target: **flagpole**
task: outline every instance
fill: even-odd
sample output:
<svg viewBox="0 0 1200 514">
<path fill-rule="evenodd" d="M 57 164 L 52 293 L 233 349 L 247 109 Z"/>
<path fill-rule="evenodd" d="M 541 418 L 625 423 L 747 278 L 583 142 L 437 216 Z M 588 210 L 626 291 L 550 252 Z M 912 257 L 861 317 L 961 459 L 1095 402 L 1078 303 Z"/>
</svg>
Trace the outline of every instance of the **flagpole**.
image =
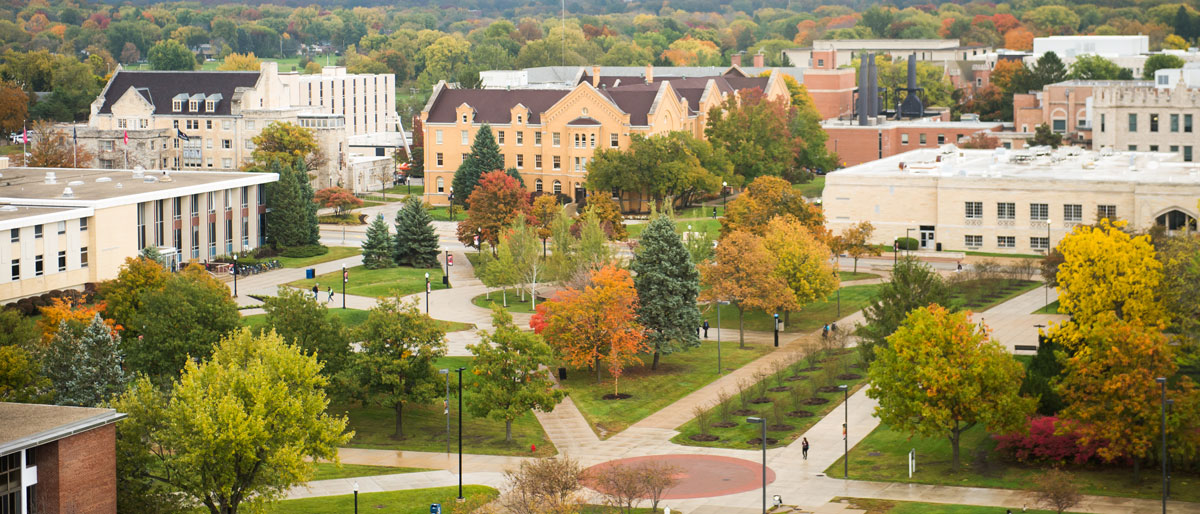
<svg viewBox="0 0 1200 514">
<path fill-rule="evenodd" d="M 73 126 L 73 167 L 78 168 L 78 164 L 77 139 L 77 127 Z"/>
<path fill-rule="evenodd" d="M 28 155 L 27 148 L 28 138 L 28 134 L 25 120 L 23 120 L 23 125 L 22 144 L 23 150 L 22 154 L 23 158 L 23 166 L 28 168 Z"/>
</svg>

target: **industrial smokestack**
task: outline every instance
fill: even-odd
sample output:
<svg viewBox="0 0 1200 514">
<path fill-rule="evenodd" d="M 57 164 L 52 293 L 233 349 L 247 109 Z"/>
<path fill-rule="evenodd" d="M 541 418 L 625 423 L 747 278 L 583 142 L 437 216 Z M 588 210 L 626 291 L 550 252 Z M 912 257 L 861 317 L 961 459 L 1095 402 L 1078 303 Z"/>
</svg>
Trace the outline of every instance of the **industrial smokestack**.
<svg viewBox="0 0 1200 514">
<path fill-rule="evenodd" d="M 867 125 L 867 119 L 870 102 L 867 100 L 870 95 L 869 79 L 870 71 L 870 64 L 873 60 L 869 52 L 862 55 L 860 64 L 859 79 L 859 95 L 856 108 L 858 112 L 858 123 L 863 126 Z"/>
<path fill-rule="evenodd" d="M 916 56 L 913 52 L 909 57 L 907 65 L 907 88 L 914 91 L 917 87 L 916 72 Z"/>
<path fill-rule="evenodd" d="M 869 64 L 869 87 L 870 91 L 869 100 L 869 116 L 874 117 L 879 114 L 879 102 L 878 75 L 876 60 L 873 55 Z"/>
<path fill-rule="evenodd" d="M 905 89 L 905 97 L 901 104 L 897 118 L 918 118 L 924 116 L 924 108 L 923 103 L 918 94 L 922 89 L 917 86 L 916 73 L 916 55 L 914 53 L 909 56 L 907 86 Z"/>
</svg>

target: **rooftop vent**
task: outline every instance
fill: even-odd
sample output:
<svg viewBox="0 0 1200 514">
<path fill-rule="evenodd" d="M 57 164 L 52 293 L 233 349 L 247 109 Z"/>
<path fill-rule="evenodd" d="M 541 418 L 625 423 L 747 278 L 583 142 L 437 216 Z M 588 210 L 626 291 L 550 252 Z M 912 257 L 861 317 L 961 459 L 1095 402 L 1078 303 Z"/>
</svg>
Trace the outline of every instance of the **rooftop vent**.
<svg viewBox="0 0 1200 514">
<path fill-rule="evenodd" d="M 45 184 L 56 184 L 56 176 L 55 172 L 47 171 L 45 177 Z"/>
<path fill-rule="evenodd" d="M 68 181 L 68 186 L 80 186 L 85 184 L 85 182 L 80 180 L 74 180 L 69 182 Z"/>
<path fill-rule="evenodd" d="M 154 183 L 158 182 L 158 178 L 154 176 L 144 176 L 143 178 L 143 182 L 146 183 Z"/>
<path fill-rule="evenodd" d="M 14 212 L 18 211 L 18 207 L 10 205 L 6 205 L 4 206 L 0 206 L 0 212 Z"/>
<path fill-rule="evenodd" d="M 96 179 L 97 184 L 98 183 L 102 183 L 111 182 L 112 179 L 109 177 L 100 177 Z"/>
<path fill-rule="evenodd" d="M 116 188 L 119 189 L 123 188 L 123 187 L 122 183 L 117 182 L 119 183 L 116 184 Z"/>
<path fill-rule="evenodd" d="M 72 198 L 75 196 L 71 187 L 67 187 L 63 189 L 62 197 L 65 198 Z"/>
</svg>

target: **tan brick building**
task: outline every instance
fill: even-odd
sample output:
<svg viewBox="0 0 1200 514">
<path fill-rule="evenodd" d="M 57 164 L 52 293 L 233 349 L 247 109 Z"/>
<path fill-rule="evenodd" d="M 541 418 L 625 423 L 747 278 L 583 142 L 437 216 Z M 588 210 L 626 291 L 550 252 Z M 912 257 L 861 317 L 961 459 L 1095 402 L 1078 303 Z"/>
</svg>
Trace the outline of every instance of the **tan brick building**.
<svg viewBox="0 0 1200 514">
<path fill-rule="evenodd" d="M 963 121 L 949 122 L 949 111 L 944 111 L 940 116 L 917 119 L 894 120 L 881 117 L 873 118 L 873 124 L 859 125 L 853 121 L 841 120 L 826 120 L 822 125 L 828 136 L 826 147 L 838 154 L 843 166 L 853 166 L 923 148 L 937 148 L 947 144 L 957 144 L 978 132 L 998 132 L 1004 124 L 997 122 Z"/>
<path fill-rule="evenodd" d="M 1094 113 L 1093 146 L 1097 148 L 1107 147 L 1123 151 L 1171 152 L 1180 154 L 1184 162 L 1192 162 L 1200 159 L 1196 152 L 1200 145 L 1200 90 L 1188 88 L 1185 84 L 1179 83 L 1175 87 L 1165 88 L 1127 86 L 1102 88 L 1096 91 L 1092 98 Z"/>
</svg>

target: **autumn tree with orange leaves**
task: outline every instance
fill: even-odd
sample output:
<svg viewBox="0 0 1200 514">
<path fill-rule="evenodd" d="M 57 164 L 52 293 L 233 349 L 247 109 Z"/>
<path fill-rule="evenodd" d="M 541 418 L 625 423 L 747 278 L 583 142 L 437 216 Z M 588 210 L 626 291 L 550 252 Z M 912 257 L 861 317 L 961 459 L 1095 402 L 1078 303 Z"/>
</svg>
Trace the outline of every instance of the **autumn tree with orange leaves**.
<svg viewBox="0 0 1200 514">
<path fill-rule="evenodd" d="M 746 309 L 772 309 L 794 303 L 794 296 L 785 279 L 775 272 L 778 260 L 766 247 L 759 236 L 740 230 L 731 233 L 722 239 L 715 251 L 714 258 L 698 266 L 703 284 L 708 287 L 700 294 L 700 301 L 727 301 L 738 310 L 739 348 L 745 348 L 743 322 Z"/>
<path fill-rule="evenodd" d="M 611 265 L 607 265 L 593 272 L 588 284 L 581 289 L 570 288 L 560 291 L 550 300 L 538 305 L 536 314 L 530 323 L 536 332 L 542 335 L 563 361 L 575 367 L 591 366 L 597 372 L 597 383 L 601 380 L 600 370 L 602 360 L 613 378 L 614 398 L 619 398 L 619 379 L 627 365 L 642 362 L 637 354 L 650 351 L 645 341 L 643 328 L 636 320 L 637 297 L 633 279 L 628 271 Z"/>
<path fill-rule="evenodd" d="M 468 201 L 467 219 L 457 225 L 457 239 L 465 245 L 475 246 L 474 236 L 480 235 L 480 243 L 486 242 L 495 247 L 498 243 L 502 232 L 521 214 L 528 214 L 531 208 L 529 192 L 514 178 L 502 170 L 485 172 L 475 186 Z"/>
<path fill-rule="evenodd" d="M 42 316 L 37 323 L 37 328 L 42 333 L 42 344 L 49 344 L 59 331 L 59 327 L 61 322 L 76 323 L 81 327 L 87 326 L 97 314 L 103 313 L 105 309 L 105 303 L 101 302 L 93 305 L 86 305 L 81 298 L 55 298 L 49 306 L 39 308 Z M 112 319 L 103 319 L 104 324 L 108 326 L 113 336 L 117 336 L 120 329 Z"/>
</svg>

